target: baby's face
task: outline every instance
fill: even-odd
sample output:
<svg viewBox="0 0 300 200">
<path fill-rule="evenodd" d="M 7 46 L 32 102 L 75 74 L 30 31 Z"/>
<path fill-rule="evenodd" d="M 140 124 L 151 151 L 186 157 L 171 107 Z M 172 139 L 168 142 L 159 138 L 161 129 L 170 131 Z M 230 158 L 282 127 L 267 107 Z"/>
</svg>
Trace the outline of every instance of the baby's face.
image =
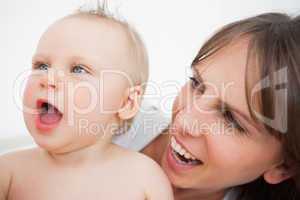
<svg viewBox="0 0 300 200">
<path fill-rule="evenodd" d="M 117 128 L 116 124 L 118 121 L 117 112 L 122 106 L 126 89 L 131 85 L 125 72 L 132 64 L 130 58 L 130 46 L 125 34 L 120 25 L 114 24 L 106 19 L 83 16 L 72 16 L 59 21 L 50 27 L 44 34 L 40 40 L 35 54 L 33 58 L 33 68 L 26 87 L 23 100 L 24 108 L 24 118 L 29 131 L 38 145 L 50 151 L 57 152 L 67 152 L 90 145 L 97 141 L 105 132 L 107 141 L 111 132 Z"/>
</svg>

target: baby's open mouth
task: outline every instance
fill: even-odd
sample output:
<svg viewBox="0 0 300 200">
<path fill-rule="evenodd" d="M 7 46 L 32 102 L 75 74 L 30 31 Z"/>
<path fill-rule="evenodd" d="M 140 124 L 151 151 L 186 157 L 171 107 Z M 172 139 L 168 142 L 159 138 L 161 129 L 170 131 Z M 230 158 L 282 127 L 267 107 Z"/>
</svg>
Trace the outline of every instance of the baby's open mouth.
<svg viewBox="0 0 300 200">
<path fill-rule="evenodd" d="M 45 100 L 38 100 L 37 102 L 38 116 L 37 123 L 36 121 L 37 128 L 44 130 L 48 130 L 53 128 L 59 123 L 62 118 L 63 114 L 52 104 L 48 102 Z"/>
</svg>

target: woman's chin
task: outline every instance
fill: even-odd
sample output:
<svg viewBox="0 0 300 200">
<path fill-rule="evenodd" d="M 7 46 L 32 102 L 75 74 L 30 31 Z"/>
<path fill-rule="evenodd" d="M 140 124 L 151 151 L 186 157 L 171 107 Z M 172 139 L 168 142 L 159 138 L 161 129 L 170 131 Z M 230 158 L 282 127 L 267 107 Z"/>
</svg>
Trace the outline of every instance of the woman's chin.
<svg viewBox="0 0 300 200">
<path fill-rule="evenodd" d="M 168 177 L 172 185 L 175 187 L 181 188 L 184 187 L 181 180 L 184 179 L 184 175 L 180 175 L 175 172 L 174 171 L 170 165 L 168 158 L 169 154 L 168 156 L 169 151 L 167 147 L 162 157 L 161 164 L 161 166 L 164 171 Z"/>
<path fill-rule="evenodd" d="M 175 173 L 168 167 L 166 162 L 164 161 L 162 161 L 161 166 L 166 174 L 170 182 L 174 188 L 181 189 L 186 189 L 191 188 L 191 182 L 189 178 L 183 175 L 179 175 Z"/>
</svg>

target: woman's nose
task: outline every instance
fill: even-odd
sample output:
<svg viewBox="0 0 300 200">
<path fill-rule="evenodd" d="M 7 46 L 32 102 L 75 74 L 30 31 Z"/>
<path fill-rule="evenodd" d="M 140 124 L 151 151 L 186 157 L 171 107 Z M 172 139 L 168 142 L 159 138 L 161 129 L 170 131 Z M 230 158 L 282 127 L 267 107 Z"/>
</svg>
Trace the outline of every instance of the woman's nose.
<svg viewBox="0 0 300 200">
<path fill-rule="evenodd" d="M 185 83 L 187 84 L 183 86 L 180 92 L 176 98 L 173 105 L 173 114 L 175 114 L 179 112 L 179 111 L 184 109 L 188 110 L 192 109 L 194 103 L 193 96 L 193 92 L 191 91 L 189 83 Z"/>
</svg>

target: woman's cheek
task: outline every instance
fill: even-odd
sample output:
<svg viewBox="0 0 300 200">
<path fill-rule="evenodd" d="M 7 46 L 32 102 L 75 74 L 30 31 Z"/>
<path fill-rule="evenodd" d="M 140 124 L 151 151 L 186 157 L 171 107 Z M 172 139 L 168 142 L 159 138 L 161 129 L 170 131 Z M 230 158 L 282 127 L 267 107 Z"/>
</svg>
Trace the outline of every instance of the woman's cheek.
<svg viewBox="0 0 300 200">
<path fill-rule="evenodd" d="M 258 147 L 251 142 L 248 138 L 240 136 L 234 135 L 220 135 L 218 136 L 213 136 L 207 138 L 209 156 L 211 164 L 215 166 L 223 171 L 225 171 L 233 177 L 236 176 L 237 179 L 242 182 L 248 182 L 255 179 L 263 173 L 265 166 L 264 162 L 260 156 L 261 152 L 259 152 Z"/>
<path fill-rule="evenodd" d="M 188 97 L 189 99 L 190 93 L 188 91 L 188 83 L 186 83 L 181 89 L 181 90 L 175 99 L 172 107 L 172 116 L 173 120 L 174 118 L 179 111 L 183 109 L 186 106 L 187 102 Z"/>
<path fill-rule="evenodd" d="M 174 101 L 173 103 L 172 110 L 172 120 L 173 122 L 179 110 L 178 107 L 178 102 L 179 104 L 178 100 L 179 102 L 178 97 L 179 96 L 177 96 Z"/>
<path fill-rule="evenodd" d="M 237 168 L 239 164 L 240 163 L 236 161 L 238 161 L 246 159 L 248 158 L 244 155 L 245 150 L 247 152 L 246 147 L 245 149 L 245 144 L 241 141 L 233 136 L 227 135 L 222 135 L 222 133 L 216 133 L 211 135 L 207 135 L 206 139 L 209 156 L 209 160 L 215 165 L 226 168 Z"/>
</svg>

